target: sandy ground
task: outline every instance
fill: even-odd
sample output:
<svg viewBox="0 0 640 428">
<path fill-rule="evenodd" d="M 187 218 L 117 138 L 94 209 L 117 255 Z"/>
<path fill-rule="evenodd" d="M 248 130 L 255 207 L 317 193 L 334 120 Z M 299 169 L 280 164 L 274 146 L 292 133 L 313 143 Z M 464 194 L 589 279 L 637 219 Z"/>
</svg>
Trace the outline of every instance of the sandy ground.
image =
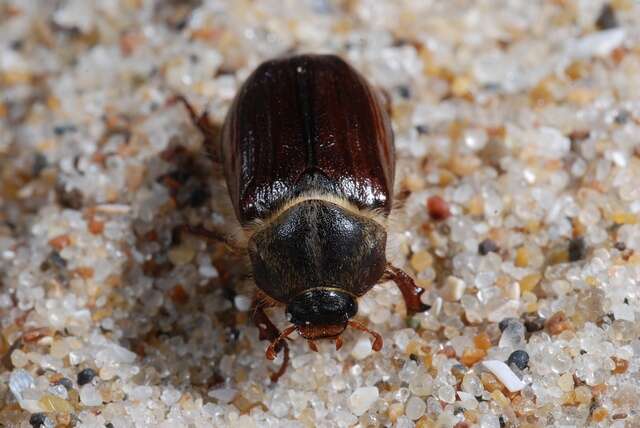
<svg viewBox="0 0 640 428">
<path fill-rule="evenodd" d="M 640 427 L 637 400 L 639 382 L 640 180 L 640 3 L 632 0 L 442 1 L 307 0 L 303 1 L 0 0 L 0 427 L 345 427 L 349 426 L 446 427 Z M 347 331 L 341 351 L 324 342 L 316 354 L 301 340 L 291 341 L 292 367 L 275 386 L 268 379 L 280 361 L 268 362 L 247 312 L 252 292 L 241 260 L 221 245 L 178 235 L 177 226 L 187 223 L 231 230 L 236 226 L 220 170 L 202 152 L 202 137 L 181 106 L 166 103 L 173 94 L 181 93 L 220 124 L 239 85 L 261 61 L 290 52 L 336 52 L 391 96 L 398 156 L 397 191 L 409 195 L 390 232 L 389 257 L 428 290 L 423 299 L 434 307 L 427 313 L 408 317 L 395 285 L 382 283 L 360 300 L 359 319 L 384 336 L 384 349 L 373 353 L 368 336 Z M 281 309 L 271 312 L 278 325 L 287 325 Z M 438 208 L 443 219 L 431 219 Z"/>
</svg>

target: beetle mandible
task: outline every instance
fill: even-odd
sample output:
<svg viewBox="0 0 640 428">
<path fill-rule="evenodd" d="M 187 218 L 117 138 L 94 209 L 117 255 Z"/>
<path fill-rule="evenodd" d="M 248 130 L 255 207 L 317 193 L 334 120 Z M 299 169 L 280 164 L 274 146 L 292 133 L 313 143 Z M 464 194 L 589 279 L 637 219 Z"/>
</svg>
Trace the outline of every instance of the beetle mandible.
<svg viewBox="0 0 640 428">
<path fill-rule="evenodd" d="M 229 192 L 237 217 L 243 229 L 256 287 L 252 315 L 262 340 L 270 340 L 265 356 L 272 361 L 280 350 L 284 351 L 282 367 L 271 377 L 275 382 L 285 371 L 289 356 L 286 337 L 296 330 L 316 350 L 316 339 L 333 339 L 338 349 L 342 343 L 340 335 L 348 326 L 370 333 L 373 339 L 372 348 L 377 351 L 382 347 L 382 337 L 353 319 L 358 311 L 357 299 L 381 281 L 392 280 L 398 285 L 409 313 L 413 313 L 429 309 L 420 299 L 423 289 L 417 286 L 409 275 L 389 263 L 386 258 L 387 222 L 392 206 L 395 165 L 394 141 L 389 117 L 380 94 L 369 85 L 363 76 L 337 55 L 299 55 L 263 62 L 248 78 L 238 92 L 227 115 L 219 139 L 205 111 L 200 117 L 184 98 L 178 97 L 186 106 L 194 122 L 204 134 L 206 148 L 222 163 Z M 291 325 L 280 332 L 267 316 L 265 309 L 272 306 L 285 306 L 287 318 Z M 191 229 L 193 233 L 219 238 L 219 234 L 211 231 Z"/>
</svg>

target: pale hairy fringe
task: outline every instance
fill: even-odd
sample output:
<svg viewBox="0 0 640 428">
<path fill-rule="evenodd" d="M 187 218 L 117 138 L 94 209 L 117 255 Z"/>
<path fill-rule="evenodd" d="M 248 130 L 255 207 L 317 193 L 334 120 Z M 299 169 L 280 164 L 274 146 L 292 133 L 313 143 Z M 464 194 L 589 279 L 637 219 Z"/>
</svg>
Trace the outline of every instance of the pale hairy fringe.
<svg viewBox="0 0 640 428">
<path fill-rule="evenodd" d="M 246 255 L 249 239 L 258 231 L 265 227 L 272 222 L 286 211 L 299 203 L 310 200 L 320 200 L 335 204 L 352 213 L 358 216 L 373 220 L 379 224 L 388 231 L 387 250 L 387 254 L 394 254 L 398 252 L 399 248 L 399 240 L 394 238 L 394 235 L 401 233 L 404 225 L 402 220 L 401 211 L 404 201 L 394 201 L 392 211 L 388 217 L 382 210 L 360 209 L 344 198 L 331 194 L 319 192 L 309 192 L 290 200 L 285 203 L 271 215 L 265 219 L 256 219 L 245 227 L 237 226 L 229 235 L 235 247 Z M 246 264 L 250 266 L 247 259 Z"/>
<path fill-rule="evenodd" d="M 328 202 L 339 206 L 347 211 L 364 218 L 371 219 L 386 228 L 387 218 L 381 210 L 360 209 L 344 198 L 332 194 L 320 192 L 309 192 L 287 201 L 271 215 L 265 219 L 259 219 L 255 220 L 243 228 L 244 234 L 247 240 L 254 234 L 261 229 L 272 222 L 286 211 L 298 204 L 305 201 L 314 200 L 319 200 Z"/>
</svg>

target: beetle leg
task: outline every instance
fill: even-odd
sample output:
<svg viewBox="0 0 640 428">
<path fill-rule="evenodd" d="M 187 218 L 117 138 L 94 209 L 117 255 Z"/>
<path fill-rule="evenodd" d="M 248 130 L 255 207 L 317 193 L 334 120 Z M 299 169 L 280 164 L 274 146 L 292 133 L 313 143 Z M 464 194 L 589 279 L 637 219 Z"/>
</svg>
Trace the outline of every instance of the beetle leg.
<svg viewBox="0 0 640 428">
<path fill-rule="evenodd" d="M 237 247 L 229 238 L 226 234 L 218 230 L 211 230 L 201 226 L 183 225 L 179 227 L 181 232 L 188 233 L 194 235 L 199 236 L 206 239 L 218 242 L 222 242 L 228 249 L 237 254 L 239 251 Z"/>
<path fill-rule="evenodd" d="M 315 352 L 317 352 L 319 351 L 317 346 L 315 342 L 312 340 L 308 340 L 308 344 L 310 349 Z"/>
<path fill-rule="evenodd" d="M 343 341 L 339 335 L 335 340 L 335 346 L 337 352 L 342 347 L 343 343 Z"/>
<path fill-rule="evenodd" d="M 410 313 L 422 312 L 430 309 L 430 306 L 422 303 L 420 298 L 425 290 L 415 284 L 414 280 L 406 273 L 402 270 L 388 263 L 387 264 L 385 274 L 385 279 L 389 279 L 394 281 L 400 290 L 405 302 L 407 310 Z"/>
<path fill-rule="evenodd" d="M 349 320 L 348 323 L 351 327 L 367 333 L 373 337 L 372 350 L 377 352 L 381 349 L 383 345 L 383 341 L 382 336 L 378 333 L 374 331 L 369 329 L 362 324 L 358 322 L 353 320 Z"/>
<path fill-rule="evenodd" d="M 219 139 L 221 131 L 219 127 L 210 120 L 206 109 L 199 115 L 189 101 L 183 95 L 177 95 L 170 99 L 169 103 L 173 103 L 178 102 L 184 105 L 190 117 L 192 122 L 200 131 L 203 135 L 205 140 L 204 144 L 213 161 L 216 162 L 220 162 L 221 158 L 219 150 Z"/>
<path fill-rule="evenodd" d="M 275 359 L 278 352 L 279 344 L 282 343 L 286 343 L 285 340 L 292 332 L 296 330 L 297 327 L 294 325 L 292 325 L 287 328 L 277 337 L 271 342 L 267 349 L 265 353 L 267 359 L 271 360 Z"/>
<path fill-rule="evenodd" d="M 266 352 L 273 348 L 274 358 L 281 349 L 283 349 L 283 361 L 281 366 L 277 372 L 271 374 L 271 380 L 275 383 L 285 372 L 288 365 L 289 357 L 289 349 L 286 340 L 278 340 L 280 333 L 276 326 L 272 322 L 267 315 L 264 310 L 270 304 L 266 303 L 258 294 L 254 300 L 251 310 L 253 322 L 259 330 L 259 339 L 272 342 Z"/>
</svg>

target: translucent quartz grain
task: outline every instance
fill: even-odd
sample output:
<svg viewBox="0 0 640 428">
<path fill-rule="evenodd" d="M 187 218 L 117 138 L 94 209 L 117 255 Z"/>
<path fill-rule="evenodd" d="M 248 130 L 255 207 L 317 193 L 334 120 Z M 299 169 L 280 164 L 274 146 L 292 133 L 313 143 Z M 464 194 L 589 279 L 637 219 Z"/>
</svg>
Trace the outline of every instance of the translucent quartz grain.
<svg viewBox="0 0 640 428">
<path fill-rule="evenodd" d="M 20 350 L 21 349 L 17 349 L 12 352 L 10 357 L 11 359 L 11 363 L 12 363 L 14 367 L 19 368 L 24 367 L 28 362 L 27 354 Z"/>
<path fill-rule="evenodd" d="M 483 391 L 483 387 L 481 381 L 475 374 L 469 373 L 463 377 L 462 388 L 464 391 L 476 397 L 481 396 Z"/>
<path fill-rule="evenodd" d="M 453 403 L 455 400 L 455 390 L 449 385 L 443 385 L 438 388 L 437 393 L 438 398 L 443 401 L 447 403 Z"/>
<path fill-rule="evenodd" d="M 365 358 L 372 353 L 372 345 L 370 339 L 367 337 L 362 337 L 357 340 L 352 350 L 351 354 L 355 359 L 360 360 Z"/>
<path fill-rule="evenodd" d="M 408 418 L 412 420 L 416 420 L 420 418 L 424 414 L 426 410 L 426 403 L 420 397 L 412 396 L 407 402 L 405 406 L 405 413 Z"/>
<path fill-rule="evenodd" d="M 409 385 L 409 390 L 414 394 L 421 397 L 427 396 L 431 394 L 433 389 L 433 378 L 422 370 L 418 370 L 414 377 L 410 380 Z"/>
<path fill-rule="evenodd" d="M 373 404 L 377 400 L 379 395 L 379 390 L 375 387 L 360 387 L 355 390 L 350 396 L 347 403 L 351 411 L 357 416 L 364 414 Z"/>
<path fill-rule="evenodd" d="M 87 384 L 80 388 L 80 400 L 83 405 L 88 406 L 100 406 L 103 402 L 102 398 L 97 388 L 91 384 Z"/>
<path fill-rule="evenodd" d="M 523 324 L 518 320 L 514 320 L 513 322 L 509 322 L 504 330 L 503 330 L 498 346 L 502 348 L 506 348 L 514 350 L 524 345 L 525 328 Z"/>
</svg>

